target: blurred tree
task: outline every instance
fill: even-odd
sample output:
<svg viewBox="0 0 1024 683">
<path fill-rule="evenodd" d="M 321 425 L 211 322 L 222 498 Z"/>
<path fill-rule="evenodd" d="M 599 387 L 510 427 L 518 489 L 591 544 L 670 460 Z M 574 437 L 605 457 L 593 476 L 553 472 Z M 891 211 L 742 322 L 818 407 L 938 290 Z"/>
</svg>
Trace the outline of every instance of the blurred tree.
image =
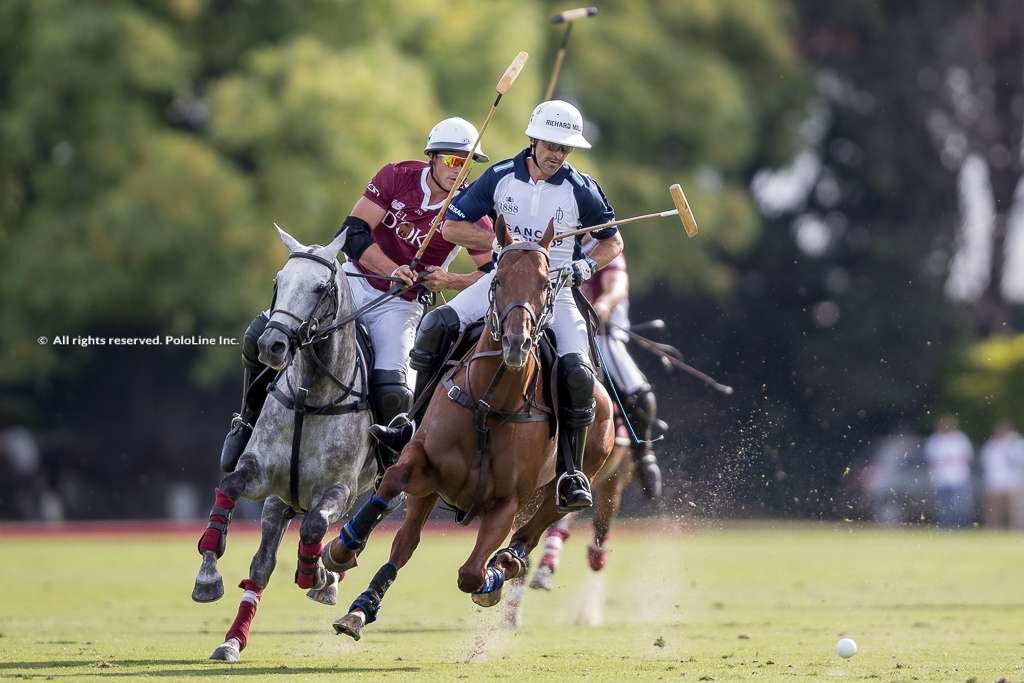
<svg viewBox="0 0 1024 683">
<path fill-rule="evenodd" d="M 946 298 L 945 287 L 958 224 L 957 168 L 946 165 L 930 125 L 946 103 L 930 85 L 929 75 L 944 58 L 944 36 L 957 27 L 958 13 L 970 13 L 979 3 L 889 2 L 801 2 L 797 2 L 799 45 L 816 72 L 816 102 L 803 128 L 805 150 L 784 173 L 759 173 L 753 182 L 763 209 L 769 217 L 768 227 L 756 249 L 736 262 L 743 274 L 736 300 L 727 309 L 727 317 L 716 321 L 709 313 L 712 339 L 724 340 L 718 358 L 736 354 L 732 369 L 744 379 L 731 417 L 752 416 L 766 446 L 758 463 L 767 494 L 747 489 L 779 509 L 828 512 L 848 462 L 877 435 L 906 425 L 924 430 L 931 427 L 929 408 L 943 392 L 943 369 L 971 335 L 970 319 Z M 731 435 L 723 451 L 741 450 L 743 435 Z M 745 484 L 759 485 L 753 476 Z M 703 461 L 712 463 L 717 451 Z"/>
<path fill-rule="evenodd" d="M 588 156 L 601 166 L 600 180 L 620 217 L 671 207 L 666 188 L 674 182 L 682 182 L 702 232 L 696 240 L 687 241 L 678 225 L 667 221 L 625 228 L 627 257 L 631 260 L 635 290 L 657 287 L 677 292 L 709 292 L 723 299 L 734 289 L 738 274 L 730 258 L 748 252 L 760 237 L 761 223 L 748 187 L 754 169 L 784 163 L 795 150 L 796 130 L 810 86 L 790 35 L 794 18 L 786 3 L 730 0 L 722 2 L 602 2 L 598 16 L 578 25 L 555 96 L 580 101 L 595 150 Z M 552 14 L 564 6 L 551 2 Z"/>
<path fill-rule="evenodd" d="M 456 114 L 478 121 L 486 111 L 496 79 L 518 49 L 534 50 L 542 27 L 534 12 L 467 2 L 444 3 L 268 2 L 258 6 L 188 1 L 91 4 L 57 1 L 44 3 L 10 2 L 0 7 L 0 143 L 6 151 L 0 162 L 0 227 L 6 243 L 0 293 L 7 302 L 0 331 L 0 381 L 20 381 L 62 372 L 69 376 L 93 352 L 38 345 L 39 335 L 137 332 L 238 336 L 249 318 L 267 299 L 272 271 L 284 257 L 270 223 L 279 220 L 308 243 L 327 238 L 355 201 L 367 179 L 387 160 L 419 157 L 427 130 L 442 116 Z M 489 131 L 487 146 L 508 151 L 541 86 L 531 64 Z M 204 348 L 193 367 L 195 379 L 210 383 L 235 367 L 237 348 Z M 480 50 L 484 38 L 508 49 Z"/>
<path fill-rule="evenodd" d="M 1019 399 L 1024 391 L 1024 335 L 1002 335 L 989 338 L 971 345 L 956 360 L 944 407 L 954 410 L 961 418 L 966 430 L 975 438 L 980 440 L 989 436 L 993 423 L 1001 419 L 1012 419 L 1019 428 L 1024 426 L 1024 408 Z"/>
<path fill-rule="evenodd" d="M 510 156 L 527 144 L 522 130 L 544 87 L 559 34 L 545 20 L 564 6 L 547 3 L 395 0 L 227 3 L 192 0 L 120 0 L 104 3 L 14 0 L 0 4 L 0 228 L 5 264 L 0 271 L 0 385 L 0 417 L 54 421 L 71 435 L 60 442 L 85 453 L 103 454 L 108 436 L 119 429 L 117 461 L 126 480 L 141 473 L 179 472 L 181 453 L 195 451 L 221 428 L 226 412 L 201 418 L 206 440 L 183 441 L 177 426 L 197 411 L 181 411 L 195 392 L 235 378 L 238 348 L 164 349 L 117 356 L 36 343 L 37 336 L 192 334 L 240 336 L 246 322 L 268 300 L 272 275 L 285 256 L 270 225 L 276 219 L 307 243 L 328 239 L 379 165 L 398 158 L 420 158 L 426 132 L 439 117 L 458 114 L 479 123 L 490 104 L 496 79 L 517 51 L 526 49 L 533 57 L 490 127 L 484 146 L 494 160 Z M 677 292 L 691 293 L 696 315 L 705 292 L 727 303 L 762 229 L 748 184 L 755 170 L 787 159 L 809 87 L 790 35 L 795 18 L 784 3 L 764 1 L 665 2 L 608 2 L 575 38 L 559 93 L 581 104 L 596 149 L 571 160 L 600 178 L 620 216 L 668 206 L 667 185 L 683 181 L 702 227 L 701 237 L 685 243 L 678 228 L 650 225 L 626 236 L 638 289 L 660 290 L 659 309 Z M 710 357 L 728 362 L 737 347 L 725 344 Z M 150 457 L 136 464 L 130 453 L 142 450 Z M 90 457 L 83 467 L 106 471 Z"/>
</svg>

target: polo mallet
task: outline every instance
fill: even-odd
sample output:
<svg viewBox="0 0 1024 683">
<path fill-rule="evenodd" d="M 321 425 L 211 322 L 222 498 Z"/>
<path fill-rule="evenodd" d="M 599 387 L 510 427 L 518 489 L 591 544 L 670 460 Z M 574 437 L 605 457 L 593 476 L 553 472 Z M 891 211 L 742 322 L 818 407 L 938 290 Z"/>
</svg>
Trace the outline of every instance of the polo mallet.
<svg viewBox="0 0 1024 683">
<path fill-rule="evenodd" d="M 676 367 L 699 379 L 718 391 L 726 395 L 731 395 L 735 392 L 732 387 L 718 382 L 713 378 L 683 361 L 681 357 L 681 352 L 673 346 L 652 341 L 636 333 L 630 329 L 612 323 L 608 323 L 613 327 L 626 333 L 629 337 L 643 348 L 653 353 L 659 357 L 665 367 Z M 661 322 L 663 327 L 663 321 L 658 320 L 650 322 Z"/>
<path fill-rule="evenodd" d="M 596 7 L 585 7 L 562 12 L 551 19 L 552 24 L 566 23 L 566 26 L 559 49 L 556 56 L 551 75 L 544 97 L 544 102 L 552 99 L 566 51 L 573 24 L 576 20 L 595 16 L 598 11 Z"/>
<path fill-rule="evenodd" d="M 640 323 L 630 323 L 630 329 L 634 331 L 639 330 L 663 330 L 666 326 L 665 322 L 660 319 L 655 319 Z"/>
<path fill-rule="evenodd" d="M 698 227 L 680 184 L 673 184 L 668 189 L 673 202 L 676 208 L 671 210 L 647 214 L 624 219 L 620 219 L 559 234 L 555 237 L 555 241 L 560 241 L 570 237 L 589 233 L 594 231 L 613 226 L 618 226 L 659 217 L 665 217 L 677 215 L 680 219 L 687 235 L 692 238 L 698 233 Z"/>
<path fill-rule="evenodd" d="M 479 129 L 475 143 L 471 149 L 475 152 L 491 120 L 502 97 L 518 77 L 528 58 L 528 52 L 521 51 L 512 61 L 499 80 L 495 88 L 497 95 L 491 107 L 483 124 Z M 432 221 L 429 229 L 413 260 L 409 265 L 414 270 L 422 257 L 432 237 L 443 220 L 449 206 L 457 191 L 462 185 L 468 175 L 472 160 L 472 151 L 467 158 L 439 210 Z"/>
</svg>

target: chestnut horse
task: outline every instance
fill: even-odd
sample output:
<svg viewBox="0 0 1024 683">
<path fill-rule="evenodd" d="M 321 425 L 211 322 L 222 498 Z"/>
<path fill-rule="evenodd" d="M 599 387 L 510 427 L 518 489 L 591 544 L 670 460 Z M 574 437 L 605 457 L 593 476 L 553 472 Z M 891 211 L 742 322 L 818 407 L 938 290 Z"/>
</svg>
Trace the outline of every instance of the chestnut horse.
<svg viewBox="0 0 1024 683">
<path fill-rule="evenodd" d="M 553 220 L 539 242 L 514 242 L 500 215 L 494 229 L 501 249 L 492 286 L 492 302 L 485 328 L 475 348 L 435 391 L 421 424 L 395 464 L 386 471 L 376 493 L 342 529 L 340 537 L 323 550 L 324 565 L 336 572 L 351 568 L 390 501 L 404 492 L 407 496 L 406 517 L 393 542 L 390 557 L 343 617 L 334 623 L 335 630 L 359 640 L 363 626 L 375 620 L 384 594 L 418 546 L 423 525 L 440 498 L 461 511 L 463 523 L 479 514 L 480 524 L 474 548 L 458 572 L 457 586 L 484 607 L 499 603 L 503 582 L 525 574 L 528 556 L 549 526 L 563 515 L 556 511 L 554 469 L 557 439 L 552 437 L 548 418 L 557 407 L 541 405 L 544 378 L 537 348 L 556 293 L 549 279 L 549 250 L 554 234 Z M 587 439 L 583 471 L 593 477 L 612 450 L 614 439 L 611 402 L 602 384 L 595 383 L 595 420 Z M 527 521 L 515 531 L 508 547 L 498 551 L 511 530 L 517 515 Z"/>
</svg>

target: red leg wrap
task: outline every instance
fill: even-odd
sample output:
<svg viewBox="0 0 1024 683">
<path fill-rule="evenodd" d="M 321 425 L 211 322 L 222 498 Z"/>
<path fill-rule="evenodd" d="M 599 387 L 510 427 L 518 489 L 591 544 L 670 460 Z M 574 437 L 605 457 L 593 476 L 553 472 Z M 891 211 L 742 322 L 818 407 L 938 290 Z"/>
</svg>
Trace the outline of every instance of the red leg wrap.
<svg viewBox="0 0 1024 683">
<path fill-rule="evenodd" d="M 219 558 L 224 552 L 224 534 L 218 529 L 211 526 L 205 530 L 198 543 L 198 549 L 201 554 L 206 551 L 213 551 Z M 215 499 L 213 510 L 232 510 L 236 502 L 218 488 L 215 491 Z M 224 515 L 211 512 L 209 522 L 224 525 L 229 524 L 229 519 Z"/>
<path fill-rule="evenodd" d="M 295 582 L 300 588 L 307 589 L 312 588 L 315 582 L 316 576 L 316 568 L 322 548 L 322 543 L 310 544 L 304 544 L 300 540 L 298 554 L 298 565 L 295 576 Z"/>
<path fill-rule="evenodd" d="M 568 530 L 554 527 L 549 528 L 545 536 L 544 549 L 540 564 L 553 570 L 557 567 L 560 553 L 562 549 L 563 542 L 569 538 L 570 534 Z"/>
<path fill-rule="evenodd" d="M 240 603 L 236 617 L 226 635 L 225 640 L 233 638 L 238 639 L 240 651 L 245 649 L 251 624 L 257 610 L 263 589 L 257 584 L 249 579 L 245 579 L 238 585 L 246 591 Z"/>
</svg>

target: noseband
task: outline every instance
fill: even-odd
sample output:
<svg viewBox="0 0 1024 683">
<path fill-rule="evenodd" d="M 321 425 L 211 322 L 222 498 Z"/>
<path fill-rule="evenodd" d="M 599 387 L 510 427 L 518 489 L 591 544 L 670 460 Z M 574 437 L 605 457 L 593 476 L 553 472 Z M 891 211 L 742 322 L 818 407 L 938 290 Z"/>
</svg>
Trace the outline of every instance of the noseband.
<svg viewBox="0 0 1024 683">
<path fill-rule="evenodd" d="M 491 324 L 491 339 L 496 343 L 500 342 L 503 335 L 503 327 L 506 320 L 512 311 L 520 308 L 526 311 L 529 317 L 532 330 L 536 330 L 539 318 L 543 318 L 553 305 L 553 300 L 551 296 L 552 284 L 547 280 L 544 295 L 544 309 L 539 317 L 530 302 L 522 300 L 509 303 L 499 314 L 495 306 L 496 291 L 500 283 L 496 265 L 495 275 L 490 284 L 489 297 Z M 498 257 L 498 266 L 505 254 L 511 251 L 519 251 L 536 252 L 542 254 L 546 263 L 549 263 L 550 256 L 548 250 L 536 242 L 525 241 L 523 242 L 516 242 L 503 248 Z"/>
<path fill-rule="evenodd" d="M 337 314 L 340 305 L 336 279 L 337 271 L 336 261 L 326 259 L 313 253 L 301 252 L 294 252 L 289 255 L 289 260 L 293 258 L 303 258 L 315 261 L 328 268 L 331 275 L 327 281 L 318 285 L 316 289 L 319 293 L 319 297 L 314 305 L 307 318 L 303 318 L 283 308 L 276 308 L 277 290 L 277 283 L 275 277 L 273 296 L 267 328 L 275 329 L 283 333 L 293 345 L 299 346 L 305 344 L 317 333 L 322 323 L 333 320 Z M 290 327 L 272 319 L 275 313 L 281 313 L 298 322 L 298 327 Z M 329 296 L 333 304 L 333 309 L 318 316 L 317 313 Z"/>
</svg>

